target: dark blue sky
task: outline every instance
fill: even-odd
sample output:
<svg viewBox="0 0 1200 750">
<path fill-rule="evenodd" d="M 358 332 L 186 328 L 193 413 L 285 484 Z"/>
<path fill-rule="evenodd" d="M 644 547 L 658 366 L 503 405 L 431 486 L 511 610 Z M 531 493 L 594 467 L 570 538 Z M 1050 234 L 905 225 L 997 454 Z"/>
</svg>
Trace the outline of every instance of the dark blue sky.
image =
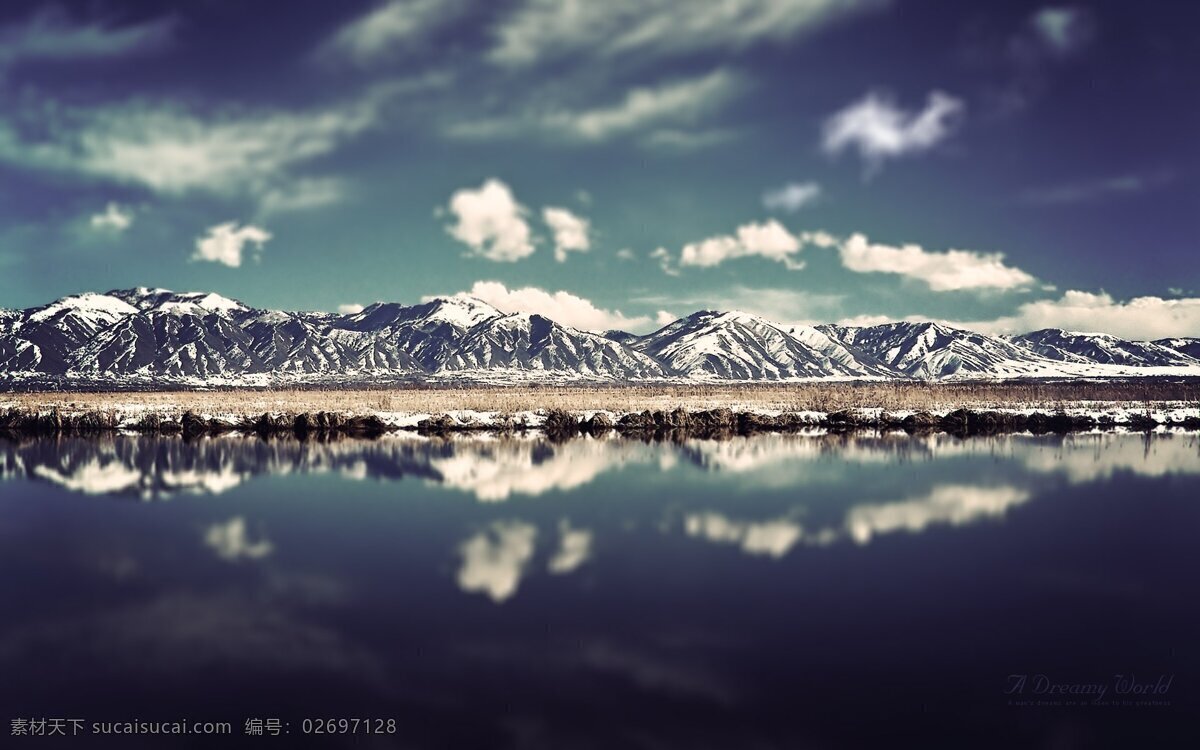
<svg viewBox="0 0 1200 750">
<path fill-rule="evenodd" d="M 1200 278 L 1197 134 L 1200 130 L 1200 7 L 1186 2 L 967 3 L 944 0 L 796 0 L 551 2 L 547 0 L 344 2 L 157 2 L 104 2 L 60 4 L 7 2 L 0 11 L 0 307 L 24 307 L 74 292 L 140 285 L 220 292 L 260 306 L 318 309 L 471 290 L 504 309 L 535 309 L 581 327 L 653 328 L 656 321 L 705 307 L 737 307 L 787 321 L 932 317 L 1000 331 L 1057 325 L 1137 336 L 1200 335 Z"/>
</svg>

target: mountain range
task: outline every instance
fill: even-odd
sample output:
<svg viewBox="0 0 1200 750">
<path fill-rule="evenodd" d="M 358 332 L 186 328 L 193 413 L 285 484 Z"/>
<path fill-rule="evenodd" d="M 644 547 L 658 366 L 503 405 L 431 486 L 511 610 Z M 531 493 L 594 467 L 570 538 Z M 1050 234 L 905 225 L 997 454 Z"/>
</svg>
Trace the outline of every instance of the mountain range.
<svg viewBox="0 0 1200 750">
<path fill-rule="evenodd" d="M 140 288 L 67 296 L 49 304 L 23 310 L 0 310 L 0 383 L 14 388 L 47 385 L 260 385 L 298 383 L 355 383 L 459 379 L 503 382 L 549 380 L 656 381 L 670 379 L 733 381 L 839 379 L 902 379 L 1119 378 L 1152 375 L 1200 376 L 1200 338 L 1129 341 L 1105 334 L 1046 329 L 1015 336 L 993 336 L 932 322 L 898 322 L 867 327 L 786 325 L 743 312 L 700 311 L 644 336 L 620 331 L 596 333 L 568 327 L 539 314 L 503 312 L 478 299 L 462 296 L 435 298 L 416 305 L 378 303 L 350 315 L 258 309 L 213 293 Z"/>
</svg>

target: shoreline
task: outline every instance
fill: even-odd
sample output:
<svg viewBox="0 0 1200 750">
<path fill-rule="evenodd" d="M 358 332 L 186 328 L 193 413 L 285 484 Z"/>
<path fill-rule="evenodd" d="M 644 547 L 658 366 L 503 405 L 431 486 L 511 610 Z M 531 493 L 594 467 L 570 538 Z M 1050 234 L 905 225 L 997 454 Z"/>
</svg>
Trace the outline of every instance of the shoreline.
<svg viewBox="0 0 1200 750">
<path fill-rule="evenodd" d="M 1016 433 L 1059 434 L 1106 430 L 1143 432 L 1171 428 L 1200 432 L 1200 406 L 1128 405 L 1103 409 L 1084 407 L 959 409 L 894 411 L 879 409 L 846 409 L 826 412 L 711 409 L 642 410 L 632 412 L 548 410 L 508 413 L 467 411 L 424 413 L 263 412 L 257 415 L 209 415 L 186 410 L 181 413 L 155 409 L 132 413 L 109 410 L 22 409 L 13 406 L 0 411 L 0 435 L 43 437 L 118 434 L 178 435 L 186 439 L 228 434 L 267 438 L 289 436 L 301 439 L 325 439 L 341 437 L 375 438 L 390 433 L 403 432 L 435 437 L 471 433 L 496 435 L 538 433 L 554 439 L 613 434 L 644 439 L 717 439 L 766 433 L 794 433 L 816 429 L 832 432 L 901 431 L 913 434 L 946 433 L 960 436 Z"/>
</svg>

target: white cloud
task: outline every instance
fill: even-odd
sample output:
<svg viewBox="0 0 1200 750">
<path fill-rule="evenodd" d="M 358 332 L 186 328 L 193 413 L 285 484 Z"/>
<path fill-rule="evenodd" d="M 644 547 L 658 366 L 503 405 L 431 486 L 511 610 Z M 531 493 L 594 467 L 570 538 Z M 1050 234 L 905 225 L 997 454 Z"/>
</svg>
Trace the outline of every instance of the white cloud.
<svg viewBox="0 0 1200 750">
<path fill-rule="evenodd" d="M 1029 500 L 1031 493 L 1026 490 L 1010 486 L 980 487 L 965 485 L 942 485 L 934 488 L 924 497 L 897 502 L 858 505 L 853 507 L 847 515 L 845 526 L 850 537 L 859 544 L 867 544 L 877 535 L 904 531 L 919 534 L 931 525 L 944 524 L 956 526 L 968 525 L 988 517 L 1002 517 L 1012 508 Z"/>
<path fill-rule="evenodd" d="M 672 254 L 664 247 L 659 247 L 649 253 L 650 258 L 658 261 L 661 269 L 665 274 L 672 276 L 678 276 L 680 272 L 674 261 Z"/>
<path fill-rule="evenodd" d="M 318 58 L 328 62 L 348 61 L 362 67 L 374 65 L 411 50 L 430 33 L 457 16 L 467 5 L 460 0 L 393 0 L 384 3 L 341 27 L 318 49 Z"/>
<path fill-rule="evenodd" d="M 630 261 L 636 258 L 635 252 L 630 248 L 620 248 L 615 254 L 618 259 L 624 261 Z"/>
<path fill-rule="evenodd" d="M 487 179 L 478 189 L 463 188 L 457 191 L 450 198 L 448 208 L 458 221 L 447 229 L 451 236 L 469 246 L 473 255 L 497 262 L 513 262 L 529 256 L 535 251 L 529 226 L 525 218 L 528 210 L 516 201 L 509 187 L 498 179 Z"/>
<path fill-rule="evenodd" d="M 719 291 L 709 290 L 679 294 L 638 296 L 630 300 L 639 304 L 661 306 L 668 309 L 692 311 L 700 309 L 736 310 L 758 315 L 772 321 L 779 321 L 784 328 L 789 324 L 827 322 L 840 316 L 845 305 L 845 299 L 842 295 L 821 293 L 794 288 L 751 287 L 737 284 Z"/>
<path fill-rule="evenodd" d="M 600 308 L 590 301 L 565 291 L 550 292 L 536 287 L 510 288 L 498 281 L 476 281 L 469 291 L 461 293 L 479 299 L 506 313 L 519 312 L 542 315 L 564 325 L 584 330 L 599 331 L 614 329 L 640 329 L 650 324 L 650 319 L 645 316 L 627 317 L 619 311 Z"/>
<path fill-rule="evenodd" d="M 655 316 L 655 323 L 660 327 L 668 325 L 679 319 L 679 316 L 665 310 L 658 310 Z"/>
<path fill-rule="evenodd" d="M 496 521 L 484 530 L 466 540 L 458 550 L 463 559 L 457 578 L 459 588 L 465 592 L 476 592 L 485 594 L 496 603 L 501 603 L 510 598 L 515 594 L 526 567 L 534 554 L 537 529 L 533 525 L 520 521 Z"/>
<path fill-rule="evenodd" d="M 606 0 L 602 2 L 562 2 L 558 0 L 524 0 L 514 12 L 502 18 L 494 29 L 496 44 L 487 55 L 493 63 L 510 67 L 523 67 L 554 58 L 586 59 L 590 57 L 627 59 L 632 56 L 663 57 L 710 51 L 739 51 L 763 42 L 785 41 L 850 11 L 884 5 L 883 0 L 729 0 L 688 4 L 684 13 L 674 0 Z"/>
<path fill-rule="evenodd" d="M 1050 327 L 1087 332 L 1098 331 L 1133 340 L 1148 340 L 1170 337 L 1200 337 L 1200 298 L 1184 298 L 1166 299 L 1154 296 L 1139 297 L 1117 302 L 1110 294 L 1068 290 L 1059 299 L 1033 301 L 1021 305 L 1015 314 L 993 320 L 964 323 L 966 327 L 990 333 L 1021 333 Z"/>
<path fill-rule="evenodd" d="M 247 559 L 255 560 L 267 557 L 274 549 L 273 543 L 265 537 L 251 542 L 243 516 L 236 516 L 226 522 L 213 524 L 206 529 L 204 536 L 204 543 L 213 550 L 221 559 L 231 562 Z"/>
<path fill-rule="evenodd" d="M 913 243 L 898 247 L 870 243 L 866 236 L 856 233 L 841 244 L 840 253 L 844 267 L 857 273 L 891 273 L 923 281 L 934 291 L 943 291 L 974 289 L 996 289 L 1005 290 L 1025 287 L 1036 281 L 1031 275 L 1017 268 L 1005 265 L 1003 253 L 983 253 L 961 250 L 951 250 L 944 252 L 930 252 Z"/>
<path fill-rule="evenodd" d="M 216 262 L 235 268 L 241 266 L 246 245 L 252 245 L 252 251 L 261 253 L 264 244 L 272 238 L 271 234 L 265 230 L 253 225 L 238 226 L 237 222 L 227 222 L 209 228 L 204 236 L 197 238 L 195 250 L 190 260 Z"/>
<path fill-rule="evenodd" d="M 590 224 L 587 219 L 577 216 L 566 208 L 554 207 L 545 207 L 542 212 L 543 220 L 552 230 L 554 241 L 554 255 L 557 262 L 566 262 L 568 252 L 587 252 L 590 248 L 590 241 L 589 236 Z"/>
<path fill-rule="evenodd" d="M 162 18 L 131 25 L 120 26 L 99 21 L 78 22 L 73 20 L 59 7 L 49 6 L 35 12 L 27 21 L 0 28 L 0 68 L 27 60 L 75 60 L 125 56 L 153 51 L 162 48 L 170 41 L 175 24 L 173 18 Z"/>
<path fill-rule="evenodd" d="M 780 210 L 788 212 L 795 212 L 816 202 L 820 197 L 822 191 L 819 184 L 811 181 L 800 183 L 789 183 L 779 188 L 765 192 L 762 199 L 764 207 L 769 210 Z"/>
<path fill-rule="evenodd" d="M 587 562 L 592 557 L 593 533 L 585 529 L 573 529 L 567 521 L 561 521 L 560 526 L 560 545 L 558 549 L 548 562 L 547 567 L 549 572 L 560 575 L 572 572 Z"/>
<path fill-rule="evenodd" d="M 260 196 L 274 190 L 281 196 L 296 195 L 287 172 L 293 167 L 328 154 L 381 122 L 385 105 L 404 89 L 406 81 L 372 87 L 359 97 L 327 109 L 302 112 L 229 108 L 201 116 L 179 105 L 139 101 L 89 108 L 73 108 L 49 101 L 23 115 L 36 127 L 25 128 L 13 120 L 0 120 L 0 161 L 25 167 L 100 177 L 121 183 L 137 184 L 167 195 L 203 191 L 225 196 L 245 194 Z M 308 183 L 309 202 L 314 188 L 322 183 Z M 323 183 L 326 193 L 332 183 Z"/>
<path fill-rule="evenodd" d="M 824 124 L 822 147 L 827 154 L 836 155 L 849 148 L 855 148 L 870 169 L 876 169 L 887 159 L 929 150 L 949 137 L 957 126 L 965 111 L 964 101 L 940 91 L 934 91 L 929 94 L 926 107 L 918 113 L 899 108 L 890 98 L 873 92 L 828 118 Z"/>
<path fill-rule="evenodd" d="M 511 137 L 530 134 L 573 142 L 601 142 L 650 128 L 677 130 L 682 126 L 693 126 L 704 116 L 719 109 L 739 93 L 745 83 L 742 77 L 726 69 L 717 69 L 705 75 L 669 81 L 655 86 L 631 88 L 620 102 L 606 106 L 573 109 L 560 107 L 543 108 L 531 107 L 512 115 L 453 123 L 445 131 L 453 137 L 480 140 Z M 664 137 L 676 144 L 655 141 L 656 136 L 652 133 L 643 145 L 677 145 L 680 137 Z"/>
<path fill-rule="evenodd" d="M 337 310 L 340 315 L 351 315 L 359 313 L 365 309 L 363 305 L 355 303 L 339 304 Z"/>
<path fill-rule="evenodd" d="M 756 256 L 783 263 L 791 270 L 798 270 L 804 267 L 803 262 L 796 260 L 794 256 L 800 252 L 806 240 L 806 236 L 795 236 L 774 219 L 761 223 L 749 223 L 738 228 L 736 235 L 718 235 L 696 243 L 689 243 L 683 247 L 680 258 L 680 266 L 712 267 L 735 258 Z"/>
<path fill-rule="evenodd" d="M 93 214 L 88 221 L 92 229 L 117 233 L 121 233 L 131 227 L 135 218 L 133 210 L 116 202 L 109 202 L 102 213 Z"/>
</svg>

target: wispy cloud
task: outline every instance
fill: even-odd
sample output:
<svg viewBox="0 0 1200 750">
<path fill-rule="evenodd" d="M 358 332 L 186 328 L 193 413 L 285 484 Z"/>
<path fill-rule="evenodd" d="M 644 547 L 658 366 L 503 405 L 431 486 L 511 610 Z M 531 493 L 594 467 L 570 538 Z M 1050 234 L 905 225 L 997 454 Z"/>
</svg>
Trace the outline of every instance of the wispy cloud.
<svg viewBox="0 0 1200 750">
<path fill-rule="evenodd" d="M 1140 194 L 1163 187 L 1171 183 L 1175 177 L 1168 170 L 1141 174 L 1131 174 L 1095 180 L 1027 190 L 1020 195 L 1022 201 L 1034 204 L 1048 205 L 1069 204 L 1092 202 L 1128 195 Z"/>
<path fill-rule="evenodd" d="M 317 50 L 317 60 L 328 63 L 349 63 L 362 67 L 372 66 L 414 51 L 429 35 L 460 15 L 469 6 L 465 0 L 392 0 L 381 4 L 337 29 Z"/>
<path fill-rule="evenodd" d="M 822 192 L 820 185 L 812 181 L 796 183 L 789 183 L 777 188 L 766 191 L 763 195 L 762 201 L 765 208 L 769 210 L 777 210 L 791 213 L 813 204 L 819 200 Z"/>
<path fill-rule="evenodd" d="M 644 145 L 670 147 L 688 139 L 688 133 L 707 141 L 706 136 L 698 136 L 691 130 L 703 117 L 720 109 L 744 89 L 747 81 L 735 72 L 721 68 L 704 75 L 666 81 L 655 85 L 632 88 L 616 103 L 598 106 L 571 108 L 560 106 L 529 105 L 516 113 L 459 122 L 447 127 L 446 132 L 452 137 L 471 140 L 483 140 L 531 135 L 578 143 L 597 143 L 634 133 L 651 132 Z"/>
<path fill-rule="evenodd" d="M 855 149 L 871 171 L 877 170 L 885 160 L 928 151 L 949 138 L 962 120 L 966 107 L 962 100 L 940 91 L 934 91 L 929 94 L 925 108 L 915 112 L 901 108 L 885 95 L 872 92 L 831 116 L 824 122 L 822 148 L 827 154 L 836 155 L 847 149 Z"/>
<path fill-rule="evenodd" d="M 885 6 L 884 0 L 735 0 L 689 3 L 684 13 L 673 0 L 607 0 L 603 2 L 562 2 L 558 0 L 523 0 L 513 12 L 502 17 L 494 28 L 495 44 L 487 56 L 495 64 L 512 68 L 530 66 L 546 60 L 631 57 L 662 58 L 709 51 L 737 52 L 762 42 L 778 42 L 790 39 L 855 10 Z"/>
<path fill-rule="evenodd" d="M 62 8 L 51 6 L 38 11 L 23 22 L 0 27 L 0 70 L 25 61 L 54 60 L 83 60 L 119 57 L 150 52 L 163 48 L 170 42 L 175 25 L 175 19 L 167 17 L 130 25 L 121 25 L 99 20 L 80 21 L 72 19 Z"/>
</svg>

